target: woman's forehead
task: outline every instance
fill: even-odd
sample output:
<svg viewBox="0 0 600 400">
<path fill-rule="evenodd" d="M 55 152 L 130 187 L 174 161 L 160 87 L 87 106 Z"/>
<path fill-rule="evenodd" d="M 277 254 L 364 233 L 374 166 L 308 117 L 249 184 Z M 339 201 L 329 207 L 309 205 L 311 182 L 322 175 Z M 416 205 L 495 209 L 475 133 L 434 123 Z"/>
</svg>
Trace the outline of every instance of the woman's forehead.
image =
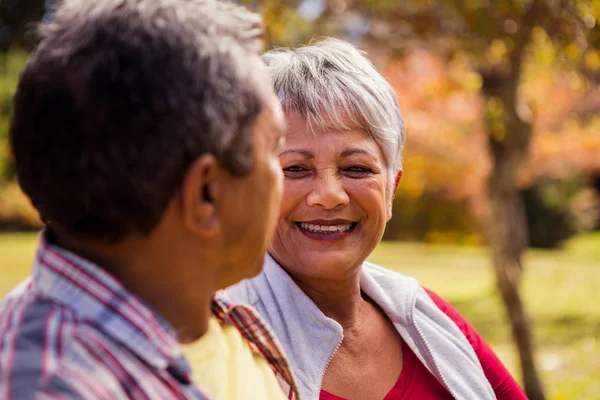
<svg viewBox="0 0 600 400">
<path fill-rule="evenodd" d="M 294 129 L 293 126 L 288 128 L 288 132 L 282 154 L 285 153 L 295 152 L 301 154 L 312 154 L 313 158 L 317 156 L 320 150 L 331 149 L 336 153 L 336 156 L 347 157 L 358 155 L 369 156 L 377 160 L 382 159 L 382 153 L 378 145 L 368 133 L 361 129 L 345 131 L 333 130 L 314 133 L 307 129 Z"/>
<path fill-rule="evenodd" d="M 362 130 L 369 131 L 364 117 L 357 112 L 352 114 L 344 110 L 327 111 L 323 110 L 317 113 L 294 109 L 284 108 L 284 110 L 288 124 L 293 123 L 303 130 L 307 129 L 316 134 L 323 132 L 334 131 L 341 131 Z"/>
</svg>

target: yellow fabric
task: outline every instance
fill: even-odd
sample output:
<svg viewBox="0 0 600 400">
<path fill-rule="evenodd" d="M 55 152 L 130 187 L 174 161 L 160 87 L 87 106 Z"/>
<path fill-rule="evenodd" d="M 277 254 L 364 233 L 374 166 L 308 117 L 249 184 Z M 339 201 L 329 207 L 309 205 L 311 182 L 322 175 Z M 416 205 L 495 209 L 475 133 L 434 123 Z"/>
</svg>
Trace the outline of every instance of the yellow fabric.
<svg viewBox="0 0 600 400">
<path fill-rule="evenodd" d="M 273 372 L 265 359 L 253 352 L 239 332 L 233 325 L 221 323 L 216 318 L 211 318 L 208 331 L 204 336 L 194 343 L 183 346 L 183 350 L 192 368 L 193 379 L 198 386 L 212 395 L 214 400 L 264 399 L 269 400 L 282 400 L 287 398 L 282 391 Z"/>
</svg>

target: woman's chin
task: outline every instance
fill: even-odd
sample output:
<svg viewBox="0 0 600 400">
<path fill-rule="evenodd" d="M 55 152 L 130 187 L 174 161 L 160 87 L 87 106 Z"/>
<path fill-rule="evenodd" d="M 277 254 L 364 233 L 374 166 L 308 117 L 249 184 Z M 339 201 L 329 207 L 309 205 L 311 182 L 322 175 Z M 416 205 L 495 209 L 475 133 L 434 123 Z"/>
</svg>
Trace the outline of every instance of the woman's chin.
<svg viewBox="0 0 600 400">
<path fill-rule="evenodd" d="M 317 252 L 304 251 L 302 258 L 289 263 L 285 266 L 286 270 L 293 275 L 301 275 L 325 279 L 329 277 L 334 278 L 339 278 L 349 273 L 347 272 L 353 269 L 353 264 L 350 260 L 353 258 L 341 251 L 324 252 L 321 250 Z"/>
</svg>

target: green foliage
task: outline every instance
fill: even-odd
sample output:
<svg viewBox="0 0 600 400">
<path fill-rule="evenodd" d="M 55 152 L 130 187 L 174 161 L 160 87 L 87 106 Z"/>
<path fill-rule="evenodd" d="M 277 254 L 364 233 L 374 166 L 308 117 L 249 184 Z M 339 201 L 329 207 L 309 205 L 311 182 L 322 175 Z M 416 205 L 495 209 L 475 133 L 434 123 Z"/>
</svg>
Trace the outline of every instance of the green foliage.
<svg viewBox="0 0 600 400">
<path fill-rule="evenodd" d="M 8 145 L 8 132 L 11 113 L 12 98 L 18 82 L 19 77 L 26 64 L 28 57 L 28 53 L 20 49 L 15 49 L 7 53 L 0 53 L 0 191 L 4 183 L 5 184 L 10 181 L 13 177 L 12 169 L 10 161 Z"/>
<path fill-rule="evenodd" d="M 314 34 L 314 28 L 313 23 L 302 18 L 294 7 L 288 7 L 283 3 L 276 0 L 265 0 L 262 5 L 262 14 L 267 28 L 266 43 L 266 48 L 292 46 L 299 43 L 305 43 L 311 40 Z"/>
<path fill-rule="evenodd" d="M 26 64 L 29 54 L 24 50 L 16 48 L 7 53 L 0 53 L 0 230 L 11 229 L 18 229 L 40 227 L 40 221 L 37 213 L 33 208 L 27 198 L 21 191 L 14 180 L 14 171 L 12 165 L 8 143 L 8 133 L 11 114 L 12 98 L 18 82 L 19 77 Z"/>
<path fill-rule="evenodd" d="M 562 242 L 574 235 L 577 231 L 577 216 L 573 214 L 572 204 L 574 198 L 584 187 L 582 180 L 575 178 L 570 179 L 558 180 L 543 179 L 523 191 L 523 198 L 526 212 L 529 231 L 529 242 L 532 247 L 547 248 L 555 248 L 560 246 Z"/>
<path fill-rule="evenodd" d="M 0 187 L 0 231 L 5 230 L 28 230 L 38 228 L 42 225 L 38 212 L 34 209 L 29 200 L 21 190 L 16 182 L 11 182 Z"/>
<path fill-rule="evenodd" d="M 424 192 L 419 197 L 415 198 L 400 190 L 394 201 L 392 219 L 388 222 L 384 236 L 385 240 L 419 241 L 433 243 L 453 243 L 474 244 L 482 242 L 479 233 L 479 224 L 473 215 L 472 210 L 467 202 L 448 199 L 431 192 Z"/>
</svg>

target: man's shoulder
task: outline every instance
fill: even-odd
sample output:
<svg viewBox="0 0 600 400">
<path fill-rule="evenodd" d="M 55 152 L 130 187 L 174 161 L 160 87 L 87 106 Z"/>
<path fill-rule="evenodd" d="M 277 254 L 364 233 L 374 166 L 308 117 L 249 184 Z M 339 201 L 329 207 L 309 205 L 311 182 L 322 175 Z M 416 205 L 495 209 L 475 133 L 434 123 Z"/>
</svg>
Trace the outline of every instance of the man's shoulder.
<svg viewBox="0 0 600 400">
<path fill-rule="evenodd" d="M 60 394 L 71 399 L 81 398 L 81 394 L 77 388 L 79 382 L 87 376 L 91 382 L 102 372 L 91 363 L 86 361 L 84 356 L 79 350 L 80 334 L 83 329 L 90 330 L 88 324 L 78 319 L 73 310 L 40 296 L 30 282 L 25 282 L 6 296 L 0 304 L 0 347 L 2 351 L 0 357 L 0 398 L 13 399 L 23 399 L 44 398 L 44 394 Z"/>
<path fill-rule="evenodd" d="M 18 350 L 41 347 L 46 340 L 45 334 L 50 333 L 55 326 L 51 323 L 70 317 L 67 309 L 39 295 L 32 281 L 28 279 L 19 285 L 0 301 L 0 342 L 5 350 L 9 350 L 13 347 Z M 24 337 L 28 340 L 20 340 Z"/>
<path fill-rule="evenodd" d="M 39 296 L 31 280 L 27 279 L 1 300 L 0 307 L 0 346 L 5 356 L 0 358 L 0 366 L 4 366 L 8 362 L 16 363 L 13 357 L 23 352 L 40 352 L 46 339 L 45 332 L 49 329 L 48 318 L 54 319 L 60 316 L 56 312 L 56 305 L 49 301 Z"/>
<path fill-rule="evenodd" d="M 126 398 L 126 394 L 121 384 L 111 371 L 99 365 L 78 364 L 66 359 L 57 360 L 57 364 L 51 368 L 30 364 L 26 366 L 19 366 L 11 370 L 7 380 L 3 379 L 0 392 L 3 399 L 11 400 L 46 399 L 66 398 L 71 400 L 80 399 L 101 399 Z"/>
</svg>

